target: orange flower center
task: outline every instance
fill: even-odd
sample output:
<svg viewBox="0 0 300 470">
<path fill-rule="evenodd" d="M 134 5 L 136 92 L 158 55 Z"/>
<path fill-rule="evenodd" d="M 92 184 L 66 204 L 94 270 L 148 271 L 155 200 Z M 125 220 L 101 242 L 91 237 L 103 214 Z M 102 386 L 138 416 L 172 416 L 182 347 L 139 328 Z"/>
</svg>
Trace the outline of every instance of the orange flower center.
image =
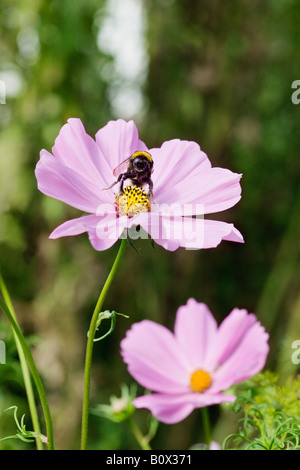
<svg viewBox="0 0 300 470">
<path fill-rule="evenodd" d="M 191 375 L 190 380 L 190 386 L 193 391 L 202 393 L 203 392 L 208 388 L 209 388 L 212 382 L 211 375 L 206 371 L 199 369 L 198 369 Z"/>
</svg>

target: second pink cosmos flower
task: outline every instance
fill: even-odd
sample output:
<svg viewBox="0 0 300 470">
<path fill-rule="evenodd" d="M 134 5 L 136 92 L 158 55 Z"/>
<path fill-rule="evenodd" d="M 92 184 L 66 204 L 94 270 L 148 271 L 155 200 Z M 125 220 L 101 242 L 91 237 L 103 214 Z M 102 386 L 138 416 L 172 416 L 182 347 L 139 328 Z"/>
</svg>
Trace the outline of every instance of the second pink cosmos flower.
<svg viewBox="0 0 300 470">
<path fill-rule="evenodd" d="M 233 385 L 251 377 L 257 373 L 264 367 L 269 350 L 268 335 L 254 314 L 250 314 L 245 310 L 236 308 L 227 316 L 219 326 L 207 306 L 190 299 L 185 306 L 181 306 L 177 312 L 174 330 L 174 334 L 163 326 L 152 321 L 144 320 L 133 325 L 121 343 L 121 352 L 129 372 L 138 383 L 153 392 L 136 398 L 133 403 L 137 408 L 147 408 L 159 421 L 170 424 L 179 422 L 188 416 L 194 409 L 236 400 L 234 396 L 223 392 Z"/>
<path fill-rule="evenodd" d="M 87 232 L 92 246 L 97 250 L 104 250 L 113 245 L 126 229 L 141 227 L 160 245 L 172 251 L 179 247 L 192 248 L 214 248 L 223 240 L 243 242 L 243 238 L 239 231 L 231 224 L 220 221 L 204 219 L 204 216 L 230 208 L 238 202 L 241 196 L 240 175 L 223 168 L 213 168 L 207 156 L 195 142 L 174 139 L 163 143 L 161 147 L 149 149 L 139 138 L 137 129 L 133 121 L 127 122 L 122 120 L 112 121 L 97 132 L 95 141 L 88 135 L 79 119 L 71 118 L 62 128 L 56 140 L 51 154 L 45 150 L 41 150 L 40 159 L 36 167 L 36 175 L 39 190 L 45 194 L 72 206 L 87 214 L 64 223 L 51 232 L 50 238 L 76 235 Z M 122 211 L 118 194 L 118 186 L 109 188 L 115 179 L 113 171 L 124 160 L 137 151 L 149 152 L 154 162 L 154 170 L 152 175 L 153 189 L 153 200 L 141 199 L 136 201 L 136 194 L 128 193 L 122 200 Z M 124 198 L 126 207 L 136 203 L 135 207 L 141 207 L 140 200 L 144 203 L 143 210 L 124 211 Z"/>
</svg>

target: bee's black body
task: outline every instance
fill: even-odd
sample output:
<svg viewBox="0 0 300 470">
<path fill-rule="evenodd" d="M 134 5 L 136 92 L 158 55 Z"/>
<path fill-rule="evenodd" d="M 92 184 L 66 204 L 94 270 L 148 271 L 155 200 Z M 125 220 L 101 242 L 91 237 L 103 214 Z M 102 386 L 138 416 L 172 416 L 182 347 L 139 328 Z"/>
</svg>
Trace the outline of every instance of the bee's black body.
<svg viewBox="0 0 300 470">
<path fill-rule="evenodd" d="M 125 180 L 130 179 L 135 186 L 141 187 L 145 184 L 148 184 L 149 188 L 149 196 L 152 197 L 153 183 L 151 179 L 151 175 L 153 171 L 153 161 L 151 156 L 148 152 L 142 151 L 136 151 L 133 155 L 122 162 L 114 171 L 114 175 L 119 177 L 117 179 L 109 188 L 120 182 L 120 191 L 122 194 Z M 123 172 L 123 168 L 127 170 Z"/>
</svg>

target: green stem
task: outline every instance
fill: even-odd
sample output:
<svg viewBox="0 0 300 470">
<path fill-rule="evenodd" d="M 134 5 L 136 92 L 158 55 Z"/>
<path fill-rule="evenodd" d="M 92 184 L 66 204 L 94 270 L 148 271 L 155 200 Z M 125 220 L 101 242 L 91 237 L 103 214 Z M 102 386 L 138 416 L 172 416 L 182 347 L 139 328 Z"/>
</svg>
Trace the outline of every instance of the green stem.
<svg viewBox="0 0 300 470">
<path fill-rule="evenodd" d="M 138 427 L 131 417 L 128 419 L 128 423 L 132 432 L 140 446 L 142 450 L 151 450 L 151 448 L 146 437 L 144 436 L 143 435 Z"/>
<path fill-rule="evenodd" d="M 43 384 L 41 380 L 33 359 L 29 348 L 20 328 L 17 323 L 6 304 L 0 296 L 0 306 L 5 314 L 13 329 L 19 341 L 26 359 L 35 383 L 36 385 L 43 409 L 46 425 L 47 431 L 48 447 L 49 451 L 54 449 L 53 436 L 52 422 L 44 388 Z"/>
<path fill-rule="evenodd" d="M 35 400 L 29 368 L 20 342 L 14 330 L 13 329 L 13 333 L 19 357 L 25 387 L 29 408 L 34 431 L 38 434 L 41 434 L 39 419 L 37 410 Z M 16 316 L 14 308 L 8 291 L 4 282 L 3 278 L 0 273 L 0 288 L 5 302 L 10 311 L 11 314 L 16 321 Z M 38 450 L 43 450 L 43 445 L 39 437 L 36 437 L 36 445 Z"/>
<path fill-rule="evenodd" d="M 113 265 L 100 294 L 90 323 L 86 351 L 85 368 L 84 387 L 83 398 L 82 421 L 81 450 L 86 450 L 87 446 L 88 423 L 89 405 L 90 384 L 91 368 L 93 349 L 95 333 L 96 333 L 98 316 L 101 311 L 103 304 L 110 286 L 114 278 L 118 268 L 126 247 L 127 241 L 125 238 L 121 240 L 121 244 L 117 255 Z"/>
<path fill-rule="evenodd" d="M 210 446 L 211 440 L 211 438 L 210 421 L 207 407 L 202 407 L 201 409 L 204 434 L 205 442 L 209 449 Z"/>
</svg>

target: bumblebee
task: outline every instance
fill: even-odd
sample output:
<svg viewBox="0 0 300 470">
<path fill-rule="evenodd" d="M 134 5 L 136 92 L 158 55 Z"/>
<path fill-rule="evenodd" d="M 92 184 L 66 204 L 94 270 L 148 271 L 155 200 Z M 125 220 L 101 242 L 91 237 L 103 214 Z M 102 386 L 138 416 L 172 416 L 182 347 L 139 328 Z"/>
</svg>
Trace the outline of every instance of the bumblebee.
<svg viewBox="0 0 300 470">
<path fill-rule="evenodd" d="M 148 184 L 149 190 L 148 195 L 152 199 L 153 183 L 151 179 L 151 175 L 153 171 L 153 160 L 151 156 L 148 152 L 144 151 L 135 151 L 131 156 L 127 158 L 114 169 L 113 173 L 117 180 L 113 183 L 106 189 L 110 189 L 115 185 L 120 182 L 120 193 L 122 193 L 125 180 L 130 179 L 134 185 L 141 188 L 144 184 Z"/>
</svg>

